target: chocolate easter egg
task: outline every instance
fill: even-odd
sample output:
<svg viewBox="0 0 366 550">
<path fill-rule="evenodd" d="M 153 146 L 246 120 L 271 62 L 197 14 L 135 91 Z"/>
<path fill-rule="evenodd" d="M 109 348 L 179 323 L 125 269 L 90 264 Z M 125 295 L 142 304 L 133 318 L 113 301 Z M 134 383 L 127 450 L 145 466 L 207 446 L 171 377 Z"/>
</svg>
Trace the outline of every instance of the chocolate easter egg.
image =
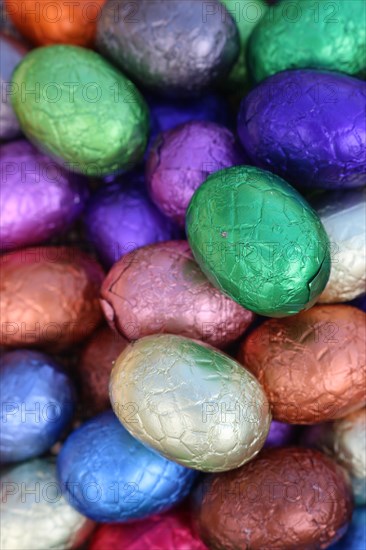
<svg viewBox="0 0 366 550">
<path fill-rule="evenodd" d="M 170 333 L 205 341 L 217 347 L 224 347 L 237 339 L 246 329 L 254 318 L 254 314 L 235 303 L 211 285 L 195 261 L 186 241 L 169 241 L 141 248 L 127 255 L 113 266 L 102 286 L 102 305 L 107 319 L 111 326 L 131 340 L 158 333 Z"/>
<path fill-rule="evenodd" d="M 311 187 L 331 189 L 359 187 L 366 185 L 366 137 L 364 129 L 364 107 L 366 99 L 366 82 L 338 73 L 309 70 L 299 70 L 280 73 L 264 81 L 243 99 L 238 118 L 238 132 L 243 146 L 252 163 L 279 175 L 297 187 Z"/>
<path fill-rule="evenodd" d="M 274 549 L 283 550 L 327 548 L 345 532 L 351 519 L 353 504 L 349 483 L 341 467 L 329 458 L 317 451 L 287 447 L 266 450 L 250 463 L 238 469 L 219 475 L 215 475 L 203 481 L 196 494 L 196 505 L 195 514 L 199 533 L 206 544 L 213 550 L 223 549 L 236 550 L 247 548 L 254 550 Z"/>
<path fill-rule="evenodd" d="M 366 408 L 363 408 L 337 421 L 309 427 L 304 436 L 304 442 L 316 446 L 325 452 L 329 454 L 336 460 L 345 467 L 351 476 L 354 497 L 357 504 L 362 506 L 366 504 Z"/>
<path fill-rule="evenodd" d="M 355 0 L 351 2 L 339 0 L 329 3 L 322 1 L 315 5 L 309 0 L 294 1 L 286 0 L 275 5 L 259 23 L 254 30 L 249 40 L 248 55 L 250 70 L 255 80 L 259 81 L 271 75 L 287 69 L 310 68 L 338 71 L 354 75 L 366 72 L 366 59 L 364 53 L 364 46 L 366 39 L 366 29 L 364 23 L 366 15 L 366 8 L 363 0 Z"/>
<path fill-rule="evenodd" d="M 365 385 L 366 381 L 366 315 L 359 309 L 344 305 L 325 305 L 315 307 L 292 318 L 278 320 L 272 319 L 267 321 L 252 332 L 242 344 L 239 353 L 239 361 L 256 376 L 265 389 L 275 419 L 289 423 L 312 424 L 344 417 L 352 411 L 362 408 L 366 403 Z"/>
<path fill-rule="evenodd" d="M 106 0 L 86 0 L 82 2 L 68 3 L 61 0 L 57 0 L 50 3 L 48 0 L 27 0 L 26 3 L 19 0 L 5 0 L 5 5 L 10 18 L 17 28 L 29 41 L 38 46 L 57 44 L 70 44 L 80 46 L 93 46 L 95 37 L 97 20 L 100 16 L 101 8 Z"/>
<path fill-rule="evenodd" d="M 82 177 L 67 171 L 58 165 L 49 157 L 41 153 L 31 144 L 25 140 L 20 140 L 1 146 L 0 151 L 2 162 L 2 169 L 0 203 L 0 233 L 1 245 L 4 250 L 8 250 L 41 243 L 64 232 L 80 214 L 84 207 L 88 195 L 87 184 Z"/>
<path fill-rule="evenodd" d="M 81 388 L 82 402 L 82 412 L 83 416 L 90 416 L 98 413 L 110 408 L 109 391 L 109 380 L 111 371 L 115 361 L 128 344 L 128 341 L 121 335 L 112 330 L 108 327 L 103 326 L 96 331 L 90 338 L 83 348 L 78 366 L 78 370 Z"/>
<path fill-rule="evenodd" d="M 112 371 L 110 383 L 110 394 L 112 406 L 117 416 L 129 432 L 140 441 L 168 458 L 188 467 L 207 472 L 223 471 L 238 467 L 253 458 L 263 445 L 267 435 L 271 418 L 268 409 L 267 399 L 260 385 L 250 373 L 227 355 L 189 339 L 171 335 L 159 335 L 145 337 L 130 345 L 118 358 Z M 125 414 L 127 403 L 135 403 L 134 423 Z"/>
<path fill-rule="evenodd" d="M 366 193 L 363 189 L 344 192 L 328 192 L 320 202 L 314 205 L 331 241 L 331 271 L 329 280 L 325 289 L 320 297 L 319 301 L 323 303 L 333 303 L 349 301 L 358 297 L 365 293 L 366 289 Z"/>
<path fill-rule="evenodd" d="M 58 475 L 68 502 L 81 513 L 99 522 L 124 522 L 136 519 L 141 519 L 153 514 L 168 510 L 187 496 L 197 476 L 196 472 L 170 461 L 147 448 L 129 434 L 111 411 L 106 411 L 88 421 L 69 436 L 58 455 Z M 133 421 L 134 413 L 133 407 L 126 409 L 126 417 Z"/>
<path fill-rule="evenodd" d="M 0 306 L 1 328 L 1 344 L 5 346 L 17 347 L 34 346 L 54 349 L 61 349 L 87 338 L 94 330 L 101 320 L 102 316 L 98 298 L 99 290 L 103 276 L 103 271 L 97 262 L 76 248 L 58 247 L 51 247 L 28 248 L 3 255 L 0 262 L 1 276 L 0 286 L 1 290 Z"/>
<path fill-rule="evenodd" d="M 129 168 L 142 158 L 147 141 L 149 123 L 148 110 L 143 98 L 132 83 L 97 53 L 80 47 L 55 45 L 36 49 L 28 54 L 14 72 L 12 82 L 16 90 L 12 98 L 13 106 L 23 131 L 30 140 L 42 150 L 73 171 L 91 176 L 101 176 L 122 169 Z M 26 91 L 33 90 L 33 94 Z"/>
<path fill-rule="evenodd" d="M 136 81 L 151 89 L 167 95 L 186 96 L 199 92 L 223 78 L 236 60 L 239 52 L 239 38 L 237 28 L 232 18 L 218 0 L 214 0 L 208 5 L 205 1 L 187 0 L 183 3 L 178 0 L 161 0 L 155 3 L 148 0 L 141 0 L 130 9 L 120 0 L 107 0 L 98 23 L 97 34 L 97 45 L 101 52 L 110 58 Z"/>
<path fill-rule="evenodd" d="M 240 166 L 223 170 L 211 175 L 196 191 L 189 205 L 186 216 L 186 226 L 189 243 L 196 260 L 210 281 L 242 306 L 266 316 L 279 317 L 291 315 L 314 304 L 327 283 L 330 267 L 329 240 L 318 217 L 301 195 L 283 180 L 268 172 L 249 166 Z"/>
<path fill-rule="evenodd" d="M 186 210 L 194 192 L 206 179 L 210 174 L 219 170 L 244 163 L 244 156 L 233 134 L 226 128 L 211 122 L 192 121 L 160 134 L 149 154 L 146 167 L 146 176 L 148 188 L 153 201 L 164 214 L 179 224 L 184 227 Z"/>
<path fill-rule="evenodd" d="M 61 488 L 56 476 L 56 468 L 52 459 L 37 459 L 21 464 L 4 471 L 1 477 L 1 505 L 2 527 L 0 532 L 1 548 L 5 550 L 47 550 L 54 548 L 65 550 L 76 548 L 86 542 L 94 527 L 93 523 L 70 506 L 68 502 L 62 495 Z"/>
</svg>

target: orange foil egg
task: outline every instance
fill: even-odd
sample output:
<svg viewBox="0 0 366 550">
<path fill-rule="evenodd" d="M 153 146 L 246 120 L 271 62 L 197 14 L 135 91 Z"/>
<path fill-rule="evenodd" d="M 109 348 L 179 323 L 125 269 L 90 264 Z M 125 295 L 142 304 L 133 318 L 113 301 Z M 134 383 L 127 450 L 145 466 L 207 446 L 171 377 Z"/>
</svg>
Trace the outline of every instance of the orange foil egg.
<svg viewBox="0 0 366 550">
<path fill-rule="evenodd" d="M 186 241 L 170 241 L 155 244 L 141 248 L 126 255 L 113 266 L 102 286 L 102 305 L 107 319 L 111 326 L 131 340 L 158 333 L 170 333 L 204 341 L 216 347 L 224 347 L 240 337 L 254 318 L 254 314 L 243 308 L 212 286 L 197 264 Z"/>
<path fill-rule="evenodd" d="M 366 402 L 366 314 L 355 307 L 343 305 L 317 306 L 290 318 L 268 320 L 250 334 L 241 345 L 238 358 L 241 363 L 256 376 L 265 389 L 275 419 L 288 423 L 303 424 L 311 424 L 341 418 L 353 411 L 362 408 Z"/>
<path fill-rule="evenodd" d="M 0 258 L 0 315 L 1 323 L 0 344 L 9 347 L 25 347 L 34 346 L 56 350 L 65 348 L 86 338 L 91 334 L 102 319 L 102 314 L 98 297 L 103 275 L 102 268 L 91 258 L 76 248 L 50 246 L 29 248 L 9 253 Z"/>
<path fill-rule="evenodd" d="M 105 0 L 80 0 L 75 2 L 62 0 L 5 0 L 6 9 L 14 24 L 24 37 L 37 46 L 56 44 L 68 44 L 89 47 L 93 47 L 96 31 L 96 26 Z"/>
</svg>

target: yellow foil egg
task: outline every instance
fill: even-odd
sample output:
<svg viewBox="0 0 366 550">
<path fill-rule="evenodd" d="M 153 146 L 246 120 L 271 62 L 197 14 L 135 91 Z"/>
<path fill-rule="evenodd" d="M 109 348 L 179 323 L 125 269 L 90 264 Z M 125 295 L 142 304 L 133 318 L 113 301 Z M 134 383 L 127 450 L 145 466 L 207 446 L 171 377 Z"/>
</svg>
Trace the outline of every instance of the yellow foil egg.
<svg viewBox="0 0 366 550">
<path fill-rule="evenodd" d="M 262 388 L 254 376 L 233 359 L 209 346 L 200 344 L 193 340 L 175 335 L 156 335 L 143 338 L 128 346 L 115 362 L 110 381 L 110 397 L 114 411 L 127 430 L 136 438 L 169 459 L 191 468 L 207 472 L 219 472 L 239 467 L 253 458 L 263 446 L 268 432 L 271 419 L 267 399 Z"/>
</svg>

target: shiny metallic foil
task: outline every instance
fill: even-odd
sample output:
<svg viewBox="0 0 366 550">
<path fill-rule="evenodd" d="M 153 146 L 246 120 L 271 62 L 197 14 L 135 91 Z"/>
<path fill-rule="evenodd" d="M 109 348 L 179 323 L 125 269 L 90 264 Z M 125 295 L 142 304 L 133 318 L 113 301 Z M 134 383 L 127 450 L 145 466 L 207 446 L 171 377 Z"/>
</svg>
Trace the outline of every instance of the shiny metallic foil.
<svg viewBox="0 0 366 550">
<path fill-rule="evenodd" d="M 51 3 L 46 0 L 27 0 L 25 4 L 22 0 L 5 0 L 5 5 L 12 21 L 24 37 L 37 46 L 42 46 L 60 43 L 88 47 L 93 47 L 96 31 L 96 23 L 105 0 L 86 0 L 69 4 L 61 0 L 56 0 Z"/>
<path fill-rule="evenodd" d="M 110 325 L 131 340 L 158 333 L 166 333 L 175 334 L 205 341 L 215 347 L 224 347 L 238 338 L 247 328 L 254 318 L 254 314 L 240 306 L 211 285 L 195 261 L 186 241 L 170 241 L 141 248 L 128 254 L 113 266 L 102 286 L 102 305 Z"/>
<path fill-rule="evenodd" d="M 185 466 L 207 472 L 219 472 L 238 467 L 253 458 L 264 444 L 271 420 L 266 396 L 255 378 L 244 368 L 225 354 L 186 338 L 170 335 L 159 335 L 146 337 L 129 346 L 116 361 L 110 380 L 110 396 L 114 411 L 128 431 L 141 442 L 153 448 L 164 456 Z M 132 403 L 136 407 L 132 422 L 126 412 Z"/>
<path fill-rule="evenodd" d="M 62 550 L 77 548 L 86 541 L 94 526 L 93 522 L 80 514 L 73 508 L 61 494 L 61 487 L 56 477 L 56 469 L 54 463 L 51 459 L 37 459 L 23 463 L 5 471 L 1 477 L 1 517 L 0 544 L 2 550 L 47 550 L 51 548 Z"/>
<path fill-rule="evenodd" d="M 332 423 L 327 423 L 317 426 L 309 427 L 304 437 L 304 442 L 318 447 L 325 452 L 331 455 L 341 464 L 346 468 L 351 477 L 354 496 L 356 503 L 361 506 L 366 505 L 366 407 Z"/>
<path fill-rule="evenodd" d="M 86 344 L 81 354 L 78 369 L 82 397 L 81 406 L 81 412 L 84 417 L 90 416 L 98 413 L 110 408 L 109 392 L 108 390 L 110 374 L 115 361 L 129 343 L 123 336 L 113 331 L 108 327 L 102 327 L 94 333 Z"/>
<path fill-rule="evenodd" d="M 320 297 L 319 301 L 323 303 L 331 303 L 349 301 L 365 293 L 366 289 L 366 191 L 363 189 L 344 192 L 327 193 L 317 210 L 331 242 L 331 271 L 329 280 L 325 289 Z"/>
<path fill-rule="evenodd" d="M 194 256 L 201 268 L 212 283 L 241 305 L 259 314 L 274 317 L 283 317 L 292 315 L 314 304 L 327 283 L 330 267 L 329 240 L 319 218 L 302 196 L 282 179 L 271 173 L 251 166 L 237 166 L 213 173 L 195 192 L 187 210 L 186 221 L 187 236 Z"/>
<path fill-rule="evenodd" d="M 199 533 L 210 550 L 270 550 L 315 550 L 327 547 L 344 533 L 351 519 L 352 511 L 352 496 L 349 483 L 343 472 L 342 468 L 329 458 L 315 450 L 284 447 L 263 451 L 256 459 L 241 468 L 216 476 L 205 479 L 196 491 L 196 516 Z"/>
<path fill-rule="evenodd" d="M 0 344 L 9 347 L 21 347 L 34 346 L 56 350 L 63 349 L 88 337 L 103 318 L 98 298 L 100 286 L 104 275 L 100 266 L 91 258 L 76 248 L 58 247 L 33 247 L 6 254 L 0 258 L 0 311 L 1 325 Z"/>
<path fill-rule="evenodd" d="M 362 408 L 366 402 L 366 338 L 365 313 L 351 306 L 341 305 L 324 305 L 315 307 L 294 317 L 279 320 L 273 319 L 267 321 L 251 333 L 241 345 L 238 358 L 258 379 L 265 389 L 275 419 L 294 424 L 311 424 L 341 418 L 353 411 Z"/>
</svg>

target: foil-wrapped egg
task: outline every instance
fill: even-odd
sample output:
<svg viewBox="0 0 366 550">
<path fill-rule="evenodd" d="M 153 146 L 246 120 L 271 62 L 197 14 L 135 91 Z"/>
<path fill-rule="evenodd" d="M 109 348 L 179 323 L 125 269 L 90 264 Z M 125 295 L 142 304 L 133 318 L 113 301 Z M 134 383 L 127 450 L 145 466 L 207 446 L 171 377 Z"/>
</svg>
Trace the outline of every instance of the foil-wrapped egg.
<svg viewBox="0 0 366 550">
<path fill-rule="evenodd" d="M 37 46 L 56 44 L 71 44 L 84 47 L 93 46 L 95 38 L 97 21 L 100 16 L 101 8 L 106 0 L 86 0 L 70 3 L 59 0 L 51 2 L 47 0 L 29 0 L 25 3 L 21 0 L 5 0 L 5 5 L 11 20 L 24 37 Z"/>
<path fill-rule="evenodd" d="M 28 248 L 3 255 L 0 260 L 1 277 L 0 282 L 0 310 L 1 326 L 0 341 L 1 345 L 15 347 L 34 346 L 53 349 L 62 349 L 86 338 L 94 331 L 103 317 L 98 297 L 103 275 L 101 267 L 92 258 L 75 248 L 49 246 Z"/>
<path fill-rule="evenodd" d="M 93 536 L 88 550 L 190 550 L 208 550 L 204 544 L 192 530 L 190 518 L 188 513 L 182 509 L 169 512 L 163 515 L 153 517 L 137 523 L 104 525 L 100 526 Z"/>
<path fill-rule="evenodd" d="M 134 12 L 130 17 L 121 15 L 127 11 L 123 0 L 106 0 L 97 29 L 97 43 L 98 49 L 128 73 L 137 82 L 162 94 L 178 96 L 187 96 L 198 93 L 224 78 L 237 58 L 239 51 L 239 37 L 236 25 L 229 13 L 217 0 L 213 0 L 209 5 L 202 0 L 187 0 L 183 3 L 178 0 L 161 0 L 155 3 L 148 0 L 141 0 L 134 5 Z"/>
<path fill-rule="evenodd" d="M 289 69 L 310 68 L 344 72 L 353 75 L 366 72 L 366 60 L 364 52 L 364 46 L 366 39 L 366 31 L 364 23 L 366 16 L 366 8 L 364 0 L 354 0 L 350 1 L 336 0 L 332 3 L 320 2 L 314 5 L 313 0 L 304 0 L 298 1 L 287 0 L 280 2 L 271 9 L 267 16 L 263 17 L 251 35 L 248 48 L 248 60 L 251 73 L 256 81 L 262 80 L 273 74 Z M 334 101 L 334 89 L 330 89 L 324 99 L 330 103 Z"/>
<path fill-rule="evenodd" d="M 13 74 L 12 81 L 14 92 L 12 102 L 23 132 L 37 147 L 73 172 L 99 177 L 123 169 L 130 168 L 141 160 L 147 143 L 149 124 L 148 108 L 134 84 L 96 52 L 75 46 L 56 45 L 33 49 L 17 67 Z M 26 94 L 25 90 L 36 90 Z"/>
<path fill-rule="evenodd" d="M 326 230 L 331 243 L 331 271 L 329 280 L 325 289 L 318 300 L 323 303 L 333 303 L 349 301 L 365 293 L 366 289 L 366 193 L 363 189 L 341 192 L 327 193 L 324 199 L 315 204 L 318 214 Z"/>
<path fill-rule="evenodd" d="M 144 186 L 144 180 L 139 176 L 128 174 L 127 176 L 117 179 L 112 183 L 99 189 L 92 197 L 87 206 L 85 214 L 85 227 L 89 240 L 94 246 L 103 264 L 110 267 L 126 254 L 140 247 L 157 242 L 169 240 L 179 236 L 179 229 L 157 209 L 149 197 Z"/>
<path fill-rule="evenodd" d="M 81 388 L 81 412 L 83 416 L 91 416 L 110 408 L 109 391 L 109 380 L 111 371 L 115 361 L 129 343 L 123 336 L 113 331 L 108 327 L 103 326 L 96 331 L 87 342 L 82 351 L 79 360 L 78 371 Z"/>
<path fill-rule="evenodd" d="M 63 550 L 78 548 L 83 544 L 91 533 L 94 527 L 92 522 L 72 508 L 64 497 L 57 479 L 55 465 L 52 459 L 35 459 L 4 471 L 1 476 L 1 499 L 0 504 L 1 516 L 0 545 L 2 550 L 48 550 L 52 548 Z"/>
<path fill-rule="evenodd" d="M 337 421 L 309 427 L 304 435 L 304 443 L 319 447 L 324 452 L 328 453 L 347 469 L 351 477 L 354 496 L 356 503 L 361 506 L 366 505 L 366 407 Z"/>
<path fill-rule="evenodd" d="M 241 345 L 238 358 L 240 362 L 254 374 L 265 389 L 275 419 L 289 423 L 312 424 L 341 418 L 366 405 L 366 336 L 365 313 L 355 307 L 344 305 L 325 305 L 314 307 L 291 318 L 268 320 L 252 332 Z"/>
<path fill-rule="evenodd" d="M 147 184 L 151 198 L 162 212 L 184 228 L 186 210 L 194 192 L 207 178 L 210 174 L 219 170 L 236 165 L 244 164 L 244 156 L 233 133 L 223 126 L 210 122 L 192 121 L 160 134 L 149 154 L 146 166 L 146 176 Z"/>
<path fill-rule="evenodd" d="M 366 547 L 366 507 L 361 508 L 356 508 L 353 513 L 352 520 L 349 528 L 344 536 L 339 542 L 332 546 L 331 550 L 364 550 Z"/>
<path fill-rule="evenodd" d="M 365 186 L 366 182 L 366 137 L 364 129 L 364 106 L 366 99 L 366 83 L 341 73 L 325 72 L 310 70 L 291 70 L 274 75 L 255 88 L 242 100 L 238 120 L 238 133 L 245 151 L 252 163 L 279 175 L 296 187 L 343 189 Z"/>
<path fill-rule="evenodd" d="M 195 261 L 186 241 L 170 241 L 141 248 L 125 256 L 113 266 L 103 283 L 101 293 L 102 299 L 101 303 L 106 317 L 111 326 L 132 341 L 144 336 L 160 333 L 170 333 L 205 341 L 215 347 L 224 347 L 239 338 L 254 319 L 254 314 L 240 306 L 211 285 Z"/>
<path fill-rule="evenodd" d="M 64 444 L 58 456 L 58 470 L 59 478 L 68 502 L 81 513 L 98 522 L 124 522 L 145 517 L 168 510 L 187 496 L 197 476 L 196 472 L 168 460 L 147 448 L 131 436 L 111 411 L 106 411 L 88 421 L 70 435 Z M 119 413 L 126 421 L 133 424 L 140 405 L 135 402 L 118 404 Z"/>
<path fill-rule="evenodd" d="M 5 463 L 16 462 L 39 456 L 51 448 L 71 422 L 75 406 L 75 399 L 74 390 L 71 380 L 61 366 L 52 358 L 42 353 L 28 350 L 18 350 L 6 353 L 1 357 L 0 370 L 2 384 L 0 400 L 2 413 L 0 435 L 0 462 Z"/>
<path fill-rule="evenodd" d="M 0 140 L 6 140 L 16 138 L 20 133 L 20 128 L 19 123 L 13 109 L 11 102 L 11 98 L 13 91 L 10 83 L 13 71 L 18 64 L 26 54 L 29 49 L 21 41 L 3 32 L 0 32 L 0 84 L 1 88 L 0 119 Z"/>
<path fill-rule="evenodd" d="M 0 238 L 3 251 L 41 243 L 53 237 L 58 236 L 69 227 L 82 211 L 88 195 L 87 185 L 83 178 L 65 170 L 57 165 L 52 159 L 41 153 L 31 144 L 25 140 L 20 140 L 1 146 L 0 151 L 2 162 L 2 172 L 0 202 Z"/>
<path fill-rule="evenodd" d="M 248 464 L 236 470 L 204 479 L 195 494 L 195 515 L 199 534 L 211 550 L 237 550 L 247 548 L 254 550 L 313 550 L 327 547 L 344 533 L 351 519 L 353 506 L 349 482 L 340 466 L 326 456 L 316 450 L 285 447 L 266 450 Z"/>
<path fill-rule="evenodd" d="M 327 283 L 330 267 L 329 240 L 319 218 L 300 194 L 283 180 L 273 174 L 251 166 L 238 166 L 219 171 L 211 175 L 195 192 L 188 208 L 186 216 L 186 226 L 189 243 L 196 260 L 210 281 L 242 306 L 262 315 L 277 317 L 292 315 L 314 304 Z"/>
<path fill-rule="evenodd" d="M 112 406 L 117 416 L 129 432 L 140 441 L 168 458 L 188 467 L 207 472 L 223 471 L 238 467 L 253 458 L 264 444 L 271 420 L 266 396 L 254 376 L 228 356 L 208 346 L 204 346 L 193 340 L 173 335 L 158 335 L 143 338 L 128 347 L 117 360 L 113 369 L 110 382 L 110 394 Z M 125 411 L 132 402 L 136 407 L 133 422 L 129 421 Z"/>
</svg>

